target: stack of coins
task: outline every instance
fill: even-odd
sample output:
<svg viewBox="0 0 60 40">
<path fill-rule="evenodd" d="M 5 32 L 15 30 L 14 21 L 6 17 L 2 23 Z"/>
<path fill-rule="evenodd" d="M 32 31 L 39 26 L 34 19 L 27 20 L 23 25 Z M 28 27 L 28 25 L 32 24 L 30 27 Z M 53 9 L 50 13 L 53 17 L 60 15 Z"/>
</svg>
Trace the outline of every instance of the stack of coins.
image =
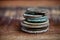
<svg viewBox="0 0 60 40">
<path fill-rule="evenodd" d="M 29 33 L 40 33 L 48 31 L 49 27 L 49 21 L 47 16 L 45 15 L 47 14 L 42 12 L 36 11 L 36 8 L 35 10 L 31 9 L 30 10 L 26 10 L 26 11 L 23 16 L 24 16 L 25 20 L 22 21 L 21 24 L 22 25 L 21 30 Z"/>
</svg>

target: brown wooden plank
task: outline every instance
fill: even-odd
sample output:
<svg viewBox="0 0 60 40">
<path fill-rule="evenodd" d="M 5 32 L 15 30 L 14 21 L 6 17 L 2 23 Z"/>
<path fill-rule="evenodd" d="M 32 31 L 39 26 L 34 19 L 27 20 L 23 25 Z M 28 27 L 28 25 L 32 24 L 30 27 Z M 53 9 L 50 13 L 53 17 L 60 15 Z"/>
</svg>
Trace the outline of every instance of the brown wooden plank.
<svg viewBox="0 0 60 40">
<path fill-rule="evenodd" d="M 55 25 L 53 21 L 51 19 L 50 22 L 50 26 L 48 27 L 50 27 L 49 31 L 45 32 L 47 33 L 36 34 L 32 34 L 26 33 L 20 30 L 21 25 L 20 27 L 19 24 L 18 20 L 14 20 L 16 21 L 12 20 L 12 22 L 8 27 L 6 23 L 6 25 L 0 25 L 0 36 L 1 34 L 0 39 L 3 40 L 60 40 L 60 25 Z"/>
<path fill-rule="evenodd" d="M 59 6 L 60 5 L 60 1 L 0 1 L 0 6 L 2 7 L 6 7 L 4 6 L 9 7 L 14 7 L 19 6 L 17 7 L 22 6 L 27 6 L 31 7 L 44 6 L 50 6 L 48 7 L 53 6 Z"/>
</svg>

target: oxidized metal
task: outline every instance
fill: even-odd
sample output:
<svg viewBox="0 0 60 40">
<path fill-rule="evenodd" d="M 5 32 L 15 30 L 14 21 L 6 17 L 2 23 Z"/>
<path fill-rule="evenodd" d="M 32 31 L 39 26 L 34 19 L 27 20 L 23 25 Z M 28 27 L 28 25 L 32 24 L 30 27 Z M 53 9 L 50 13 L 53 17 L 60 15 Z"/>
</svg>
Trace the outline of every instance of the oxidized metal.
<svg viewBox="0 0 60 40">
<path fill-rule="evenodd" d="M 21 24 L 22 25 L 21 30 L 29 33 L 40 33 L 48 31 L 49 27 L 49 20 L 47 16 L 46 17 L 46 12 L 44 11 L 40 12 L 42 11 L 37 8 L 35 8 L 31 9 L 33 8 L 28 8 L 24 14 L 23 17 L 24 15 L 25 20 L 22 21 Z"/>
</svg>

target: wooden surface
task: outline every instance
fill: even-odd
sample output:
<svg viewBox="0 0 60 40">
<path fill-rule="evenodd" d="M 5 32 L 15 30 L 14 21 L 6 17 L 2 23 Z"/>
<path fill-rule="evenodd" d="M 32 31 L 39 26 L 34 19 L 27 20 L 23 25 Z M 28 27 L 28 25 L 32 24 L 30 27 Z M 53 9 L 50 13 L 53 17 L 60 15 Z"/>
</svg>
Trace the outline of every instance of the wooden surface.
<svg viewBox="0 0 60 40">
<path fill-rule="evenodd" d="M 51 19 L 50 22 L 50 26 L 49 30 L 45 33 L 37 34 L 32 34 L 26 33 L 20 30 L 22 29 L 20 29 L 21 25 L 20 22 L 22 21 L 16 20 L 12 20 L 12 21 L 9 25 L 7 20 L 3 21 L 2 21 L 0 17 L 0 40 L 60 40 L 60 24 L 59 23 L 55 24 Z M 60 5 L 60 1 L 0 1 L 0 6 L 3 7 L 18 7 L 22 6 L 23 7 L 28 6 L 26 7 L 31 7 L 44 6 L 49 6 L 47 7 L 55 6 L 59 6 Z"/>
<path fill-rule="evenodd" d="M 53 7 L 58 6 L 60 5 L 60 0 L 59 1 L 57 0 L 56 1 L 54 0 L 55 1 L 50 0 L 52 1 L 46 0 L 45 1 L 43 0 L 39 1 L 0 1 L 0 7 L 21 7 L 19 6 L 26 7 L 40 7 L 41 6 L 46 7 L 44 6 L 48 7 L 52 7 L 53 5 Z"/>
<path fill-rule="evenodd" d="M 7 26 L 7 21 L 3 22 L 2 22 L 0 18 L 0 40 L 60 40 L 60 25 L 58 24 L 54 24 L 54 23 L 51 19 L 50 22 L 50 26 L 48 27 L 50 27 L 48 31 L 46 33 L 36 34 L 32 34 L 26 33 L 20 30 L 21 25 L 20 24 L 21 21 L 17 20 L 12 20 L 12 22 L 8 25 Z"/>
</svg>

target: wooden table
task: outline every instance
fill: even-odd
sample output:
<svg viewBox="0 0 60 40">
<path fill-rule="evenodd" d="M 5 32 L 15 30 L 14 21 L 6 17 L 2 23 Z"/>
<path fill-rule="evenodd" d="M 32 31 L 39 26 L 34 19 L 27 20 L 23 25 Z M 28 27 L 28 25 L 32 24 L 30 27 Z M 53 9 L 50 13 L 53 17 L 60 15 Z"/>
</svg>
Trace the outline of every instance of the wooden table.
<svg viewBox="0 0 60 40">
<path fill-rule="evenodd" d="M 8 25 L 7 26 L 7 21 L 3 22 L 0 20 L 0 40 L 60 40 L 60 24 L 54 24 L 54 23 L 51 19 L 50 22 L 50 28 L 46 33 L 36 34 L 32 34 L 26 33 L 20 30 L 21 24 L 18 22 L 22 22 L 18 20 L 12 20 L 12 22 Z"/>
</svg>

